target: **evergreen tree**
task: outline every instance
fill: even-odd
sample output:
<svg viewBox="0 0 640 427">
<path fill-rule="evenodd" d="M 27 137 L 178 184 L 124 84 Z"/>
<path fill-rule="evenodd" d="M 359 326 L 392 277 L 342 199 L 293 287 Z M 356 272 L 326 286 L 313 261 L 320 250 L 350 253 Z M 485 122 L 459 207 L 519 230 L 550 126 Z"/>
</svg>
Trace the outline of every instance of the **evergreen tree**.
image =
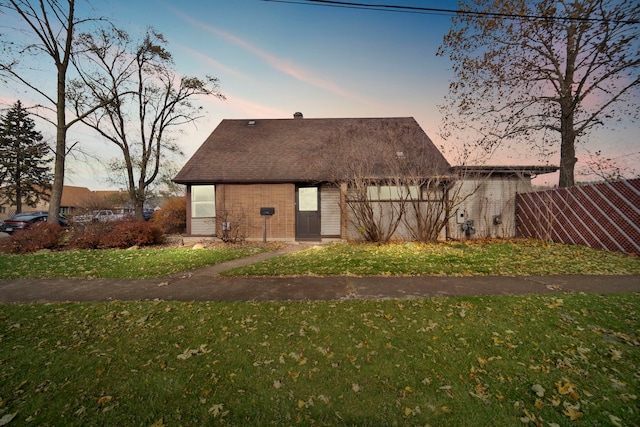
<svg viewBox="0 0 640 427">
<path fill-rule="evenodd" d="M 28 111 L 24 109 L 20 101 L 17 101 L 5 115 L 0 117 L 0 200 L 16 207 L 16 213 L 22 212 L 23 203 L 34 208 L 40 200 L 48 200 L 53 176 L 49 165 L 52 160 L 48 155 L 49 148 L 43 140 L 41 133 L 35 130 L 35 123 L 29 116 Z"/>
</svg>

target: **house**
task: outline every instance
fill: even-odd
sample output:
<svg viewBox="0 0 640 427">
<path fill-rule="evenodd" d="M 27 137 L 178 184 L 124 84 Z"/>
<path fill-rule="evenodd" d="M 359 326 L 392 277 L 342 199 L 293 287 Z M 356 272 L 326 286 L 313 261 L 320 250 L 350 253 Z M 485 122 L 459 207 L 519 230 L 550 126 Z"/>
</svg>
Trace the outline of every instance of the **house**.
<svg viewBox="0 0 640 427">
<path fill-rule="evenodd" d="M 67 215 L 71 215 L 93 209 L 99 209 L 112 208 L 118 206 L 122 206 L 123 202 L 127 200 L 128 196 L 126 192 L 111 190 L 105 190 L 93 191 L 86 187 L 64 185 L 62 193 L 60 213 Z M 46 200 L 41 200 L 36 206 L 32 207 L 23 205 L 23 211 L 47 211 L 50 203 Z M 16 211 L 15 206 L 6 205 L 0 205 L 0 219 L 10 218 Z"/>
<path fill-rule="evenodd" d="M 409 214 L 404 214 L 405 207 L 398 208 L 398 204 L 409 199 L 419 200 L 421 205 L 433 204 L 433 200 L 448 200 L 449 191 L 456 182 L 456 172 L 413 118 L 341 118 L 309 119 L 296 112 L 293 119 L 223 120 L 172 180 L 187 186 L 187 234 L 195 236 L 219 236 L 239 235 L 243 238 L 291 241 L 296 240 L 357 239 L 365 237 L 364 226 L 353 219 L 365 201 L 376 200 L 376 206 L 367 212 L 394 239 L 410 239 L 414 235 Z M 447 220 L 447 227 L 442 227 L 442 238 L 447 237 L 451 230 Z M 447 211 L 447 218 L 455 222 L 452 212 Z M 446 214 L 441 211 L 434 216 L 441 218 Z M 518 176 L 526 176 L 527 171 L 521 171 Z"/>
</svg>

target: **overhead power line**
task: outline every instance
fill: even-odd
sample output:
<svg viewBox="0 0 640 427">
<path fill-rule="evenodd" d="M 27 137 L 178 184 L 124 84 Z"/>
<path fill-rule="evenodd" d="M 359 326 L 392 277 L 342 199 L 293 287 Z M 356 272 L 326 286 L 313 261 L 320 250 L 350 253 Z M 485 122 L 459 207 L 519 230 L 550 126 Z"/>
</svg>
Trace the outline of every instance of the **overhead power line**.
<svg viewBox="0 0 640 427">
<path fill-rule="evenodd" d="M 496 17 L 509 19 L 530 20 L 582 21 L 589 22 L 606 22 L 631 25 L 640 24 L 640 20 L 622 20 L 601 18 L 581 17 L 576 18 L 556 16 L 532 15 L 510 14 L 504 13 L 460 10 L 402 5 L 395 5 L 371 3 L 331 0 L 263 0 L 269 2 L 295 4 L 303 5 L 373 10 L 387 12 L 423 14 L 468 15 L 482 17 Z"/>
</svg>

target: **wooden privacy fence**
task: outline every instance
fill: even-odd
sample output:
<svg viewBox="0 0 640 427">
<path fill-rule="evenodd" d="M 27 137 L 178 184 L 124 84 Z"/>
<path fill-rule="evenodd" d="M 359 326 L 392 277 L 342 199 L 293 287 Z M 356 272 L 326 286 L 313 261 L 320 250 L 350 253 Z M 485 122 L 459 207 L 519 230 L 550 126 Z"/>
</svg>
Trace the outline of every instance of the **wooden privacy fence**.
<svg viewBox="0 0 640 427">
<path fill-rule="evenodd" d="M 640 179 L 634 179 L 529 193 L 521 193 L 516 196 L 516 236 L 580 245 L 612 251 L 640 254 Z"/>
</svg>

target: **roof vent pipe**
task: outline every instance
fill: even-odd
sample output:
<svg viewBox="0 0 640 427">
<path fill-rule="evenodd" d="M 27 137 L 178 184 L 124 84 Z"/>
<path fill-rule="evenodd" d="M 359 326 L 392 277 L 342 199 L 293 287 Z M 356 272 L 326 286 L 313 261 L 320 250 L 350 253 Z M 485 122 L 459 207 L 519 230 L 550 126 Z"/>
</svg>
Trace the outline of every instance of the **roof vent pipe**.
<svg viewBox="0 0 640 427">
<path fill-rule="evenodd" d="M 303 114 L 300 112 L 295 112 L 293 116 L 295 120 L 296 119 L 301 119 L 303 118 Z"/>
</svg>

